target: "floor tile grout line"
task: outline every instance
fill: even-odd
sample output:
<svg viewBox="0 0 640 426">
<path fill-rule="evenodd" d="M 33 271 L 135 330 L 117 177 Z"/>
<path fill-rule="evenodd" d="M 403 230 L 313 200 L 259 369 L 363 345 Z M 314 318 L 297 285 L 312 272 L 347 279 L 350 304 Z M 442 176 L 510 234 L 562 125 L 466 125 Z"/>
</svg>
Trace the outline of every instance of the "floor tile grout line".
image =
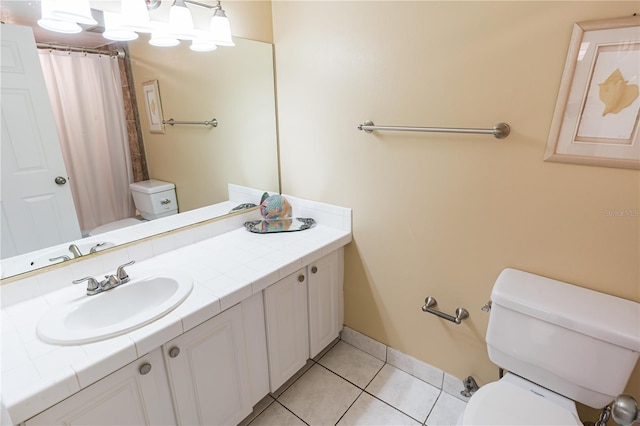
<svg viewBox="0 0 640 426">
<path fill-rule="evenodd" d="M 301 421 L 306 425 L 309 426 L 309 423 L 308 423 L 303 419 L 287 407 L 279 401 L 276 400 L 275 402 L 277 403 L 293 415 Z"/>
<path fill-rule="evenodd" d="M 295 383 L 310 370 L 313 366 L 312 364 L 311 366 L 306 369 L 302 374 L 294 380 L 291 381 L 288 386 L 279 393 L 277 397 L 276 398 L 275 394 L 270 392 L 269 395 L 271 395 L 274 400 L 278 401 L 281 396 Z M 314 364 L 319 364 L 318 362 L 312 359 L 308 359 L 304 366 L 299 370 L 298 371 L 298 372 L 307 366 L 308 362 L 310 361 Z M 276 391 L 280 391 L 279 387 Z M 283 387 L 286 383 L 286 381 L 283 385 Z"/>
<path fill-rule="evenodd" d="M 422 423 L 424 425 L 426 425 L 426 423 L 434 409 L 440 398 L 442 396 L 443 390 L 440 390 L 439 394 L 430 410 L 425 419 Z"/>
<path fill-rule="evenodd" d="M 383 367 L 388 364 L 388 365 L 397 369 L 425 383 L 434 387 L 440 391 L 445 393 L 444 386 L 444 377 L 445 373 L 442 372 L 443 376 L 440 385 L 437 385 L 427 381 L 413 373 L 402 368 L 396 365 L 389 362 L 388 359 L 388 349 L 392 347 L 386 346 L 386 361 L 381 360 L 373 355 L 362 349 L 340 338 L 340 340 L 356 349 L 361 351 L 384 363 Z M 457 395 L 450 394 L 455 397 Z"/>
<path fill-rule="evenodd" d="M 342 379 L 345 380 L 350 383 L 354 386 L 361 390 L 365 390 L 382 370 L 386 363 L 382 365 L 369 381 L 368 380 L 367 384 L 362 387 L 343 376 L 339 373 L 336 371 L 334 371 L 330 368 L 323 364 L 318 360 L 317 364 L 323 368 L 331 372 Z"/>
<path fill-rule="evenodd" d="M 358 390 L 363 391 L 366 389 L 364 388 L 363 388 L 356 384 L 352 382 L 348 379 L 343 377 L 339 374 L 335 372 L 329 368 L 319 363 L 316 364 L 318 365 L 331 373 L 335 375 L 339 378 L 343 380 L 356 387 Z"/>
<path fill-rule="evenodd" d="M 365 390 L 364 391 L 364 392 L 379 401 L 394 409 L 399 412 L 416 421 L 418 424 L 423 425 L 424 422 L 422 422 L 414 417 L 403 411 L 398 407 L 394 406 L 373 394 Z"/>
<path fill-rule="evenodd" d="M 253 418 L 246 426 L 249 426 L 265 412 L 273 403 L 277 402 L 275 398 L 272 397 L 272 401 L 268 404 L 258 413 L 256 413 L 256 414 Z"/>
<path fill-rule="evenodd" d="M 359 394 L 355 399 L 349 406 L 336 422 L 334 425 L 337 425 L 342 419 L 346 414 L 353 406 L 360 397 L 365 391 L 359 388 L 361 392 Z"/>
</svg>

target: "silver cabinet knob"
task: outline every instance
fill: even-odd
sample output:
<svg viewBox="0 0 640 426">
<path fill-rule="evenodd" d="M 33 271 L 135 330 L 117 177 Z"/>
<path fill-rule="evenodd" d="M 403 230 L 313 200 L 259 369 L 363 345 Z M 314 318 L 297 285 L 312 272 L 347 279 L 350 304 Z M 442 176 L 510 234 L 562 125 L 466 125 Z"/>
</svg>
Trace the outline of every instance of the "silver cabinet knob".
<svg viewBox="0 0 640 426">
<path fill-rule="evenodd" d="M 161 205 L 167 205 L 171 203 L 171 200 L 166 198 L 160 201 Z"/>
<path fill-rule="evenodd" d="M 152 367 L 150 363 L 145 363 L 140 366 L 139 371 L 141 375 L 145 375 L 149 373 L 151 371 Z"/>
<path fill-rule="evenodd" d="M 55 178 L 54 181 L 57 185 L 62 185 L 66 184 L 67 180 L 63 177 L 61 176 L 59 176 Z"/>
<path fill-rule="evenodd" d="M 311 272 L 315 274 L 316 272 L 317 274 L 318 268 L 315 266 L 314 266 L 311 268 Z"/>
<path fill-rule="evenodd" d="M 298 280 L 299 282 L 303 282 L 305 280 L 305 276 L 301 274 L 301 275 L 298 276 Z"/>
<path fill-rule="evenodd" d="M 174 347 L 170 348 L 168 353 L 171 358 L 176 358 L 180 353 L 180 349 L 177 347 Z"/>
</svg>

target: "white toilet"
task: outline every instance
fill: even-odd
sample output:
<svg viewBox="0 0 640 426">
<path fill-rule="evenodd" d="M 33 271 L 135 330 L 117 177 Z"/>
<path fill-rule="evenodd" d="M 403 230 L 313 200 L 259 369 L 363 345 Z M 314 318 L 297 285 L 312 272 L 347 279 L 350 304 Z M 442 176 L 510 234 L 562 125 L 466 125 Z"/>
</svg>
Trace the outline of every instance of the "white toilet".
<svg viewBox="0 0 640 426">
<path fill-rule="evenodd" d="M 458 423 L 464 425 L 581 425 L 574 400 L 599 410 L 611 403 L 617 395 L 622 394 L 640 354 L 640 304 L 551 279 L 512 269 L 505 269 L 495 282 L 491 296 L 492 304 L 486 339 L 489 357 L 496 364 L 510 372 L 498 381 L 483 386 L 472 395 Z"/>
<path fill-rule="evenodd" d="M 108 223 L 97 227 L 89 232 L 90 236 L 96 235 L 126 227 L 141 223 L 146 220 L 152 220 L 176 214 L 178 213 L 178 208 L 175 187 L 173 183 L 156 180 L 148 180 L 129 184 L 134 202 L 134 204 L 142 219 L 135 218 L 128 218 Z"/>
</svg>

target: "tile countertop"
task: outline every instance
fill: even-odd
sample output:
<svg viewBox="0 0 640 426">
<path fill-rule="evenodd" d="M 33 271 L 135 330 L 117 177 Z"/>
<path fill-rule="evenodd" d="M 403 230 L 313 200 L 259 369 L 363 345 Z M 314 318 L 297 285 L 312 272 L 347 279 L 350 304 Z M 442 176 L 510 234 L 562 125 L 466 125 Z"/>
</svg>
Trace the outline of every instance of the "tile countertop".
<svg viewBox="0 0 640 426">
<path fill-rule="evenodd" d="M 17 423 L 25 420 L 142 356 L 172 339 L 312 262 L 351 242 L 351 230 L 319 224 L 306 231 L 263 235 L 251 233 L 241 228 L 140 261 L 126 269 L 133 280 L 165 270 L 179 270 L 193 278 L 194 286 L 190 295 L 183 303 L 163 317 L 148 325 L 123 335 L 99 342 L 75 346 L 60 346 L 43 343 L 36 335 L 36 326 L 41 315 L 53 306 L 80 298 L 85 297 L 85 285 L 68 285 L 56 290 L 4 308 L 1 313 L 2 363 L 1 399 L 4 415 L 10 415 L 12 422 Z"/>
</svg>

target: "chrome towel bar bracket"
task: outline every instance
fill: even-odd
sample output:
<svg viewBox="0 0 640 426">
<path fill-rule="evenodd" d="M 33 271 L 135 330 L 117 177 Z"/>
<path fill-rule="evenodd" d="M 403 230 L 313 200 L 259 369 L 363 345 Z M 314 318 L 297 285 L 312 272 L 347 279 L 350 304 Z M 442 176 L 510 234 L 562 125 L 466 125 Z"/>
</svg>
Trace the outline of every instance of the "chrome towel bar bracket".
<svg viewBox="0 0 640 426">
<path fill-rule="evenodd" d="M 173 126 L 177 124 L 180 125 L 184 124 L 187 125 L 203 125 L 208 126 L 217 127 L 218 123 L 217 119 L 214 118 L 210 120 L 202 121 L 177 121 L 172 118 L 168 119 L 170 120 L 164 120 L 163 119 L 162 124 L 167 124 Z"/>
<path fill-rule="evenodd" d="M 391 131 L 429 132 L 452 133 L 483 134 L 490 134 L 499 139 L 505 139 L 510 133 L 510 126 L 506 123 L 498 123 L 491 129 L 467 128 L 453 128 L 431 127 L 390 126 L 383 126 L 375 125 L 372 121 L 368 120 L 358 126 L 358 130 L 362 130 L 367 133 L 371 133 L 376 130 Z"/>
<path fill-rule="evenodd" d="M 430 313 L 459 325 L 465 319 L 469 318 L 469 313 L 466 309 L 459 307 L 456 310 L 456 316 L 449 315 L 435 309 L 434 309 L 437 304 L 436 299 L 430 296 L 425 299 L 425 304 L 422 308 L 423 311 Z"/>
</svg>

